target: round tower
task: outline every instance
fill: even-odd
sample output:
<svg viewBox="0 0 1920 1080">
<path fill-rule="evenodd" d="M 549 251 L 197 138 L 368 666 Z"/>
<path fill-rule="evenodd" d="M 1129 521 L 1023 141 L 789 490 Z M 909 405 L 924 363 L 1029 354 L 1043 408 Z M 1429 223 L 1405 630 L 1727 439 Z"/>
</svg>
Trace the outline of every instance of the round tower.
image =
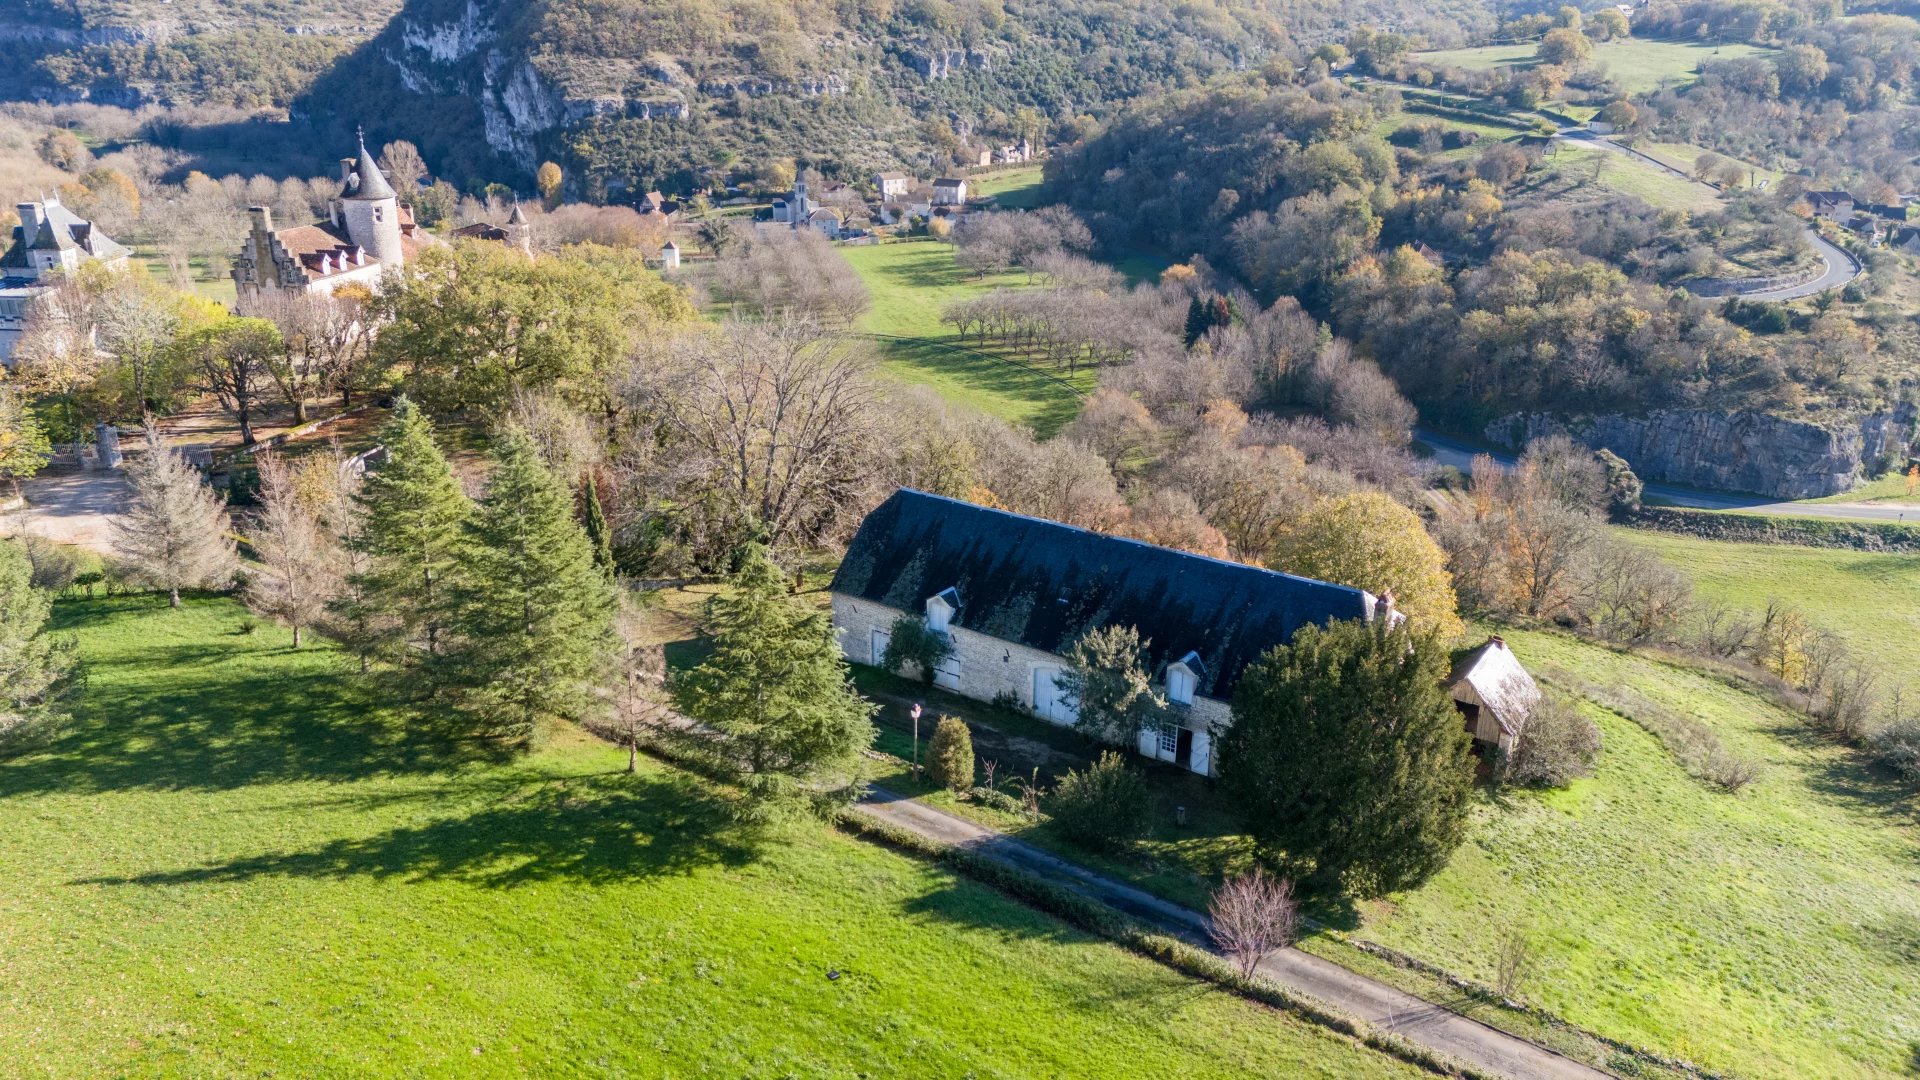
<svg viewBox="0 0 1920 1080">
<path fill-rule="evenodd" d="M 508 243 L 519 250 L 529 258 L 533 257 L 531 225 L 522 208 L 516 198 L 505 231 Z"/>
<path fill-rule="evenodd" d="M 405 263 L 398 203 L 396 193 L 381 172 L 361 133 L 357 164 L 347 178 L 341 194 L 341 207 L 344 227 L 351 242 L 363 248 L 368 256 L 387 266 L 399 267 Z"/>
</svg>

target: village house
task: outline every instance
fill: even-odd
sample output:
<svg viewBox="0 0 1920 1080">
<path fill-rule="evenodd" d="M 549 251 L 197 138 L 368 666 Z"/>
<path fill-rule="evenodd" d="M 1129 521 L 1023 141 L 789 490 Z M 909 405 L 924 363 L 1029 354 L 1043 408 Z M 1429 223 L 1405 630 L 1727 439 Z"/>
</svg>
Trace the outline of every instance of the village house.
<svg viewBox="0 0 1920 1080">
<path fill-rule="evenodd" d="M 1809 192 L 1805 197 L 1815 217 L 1833 220 L 1844 224 L 1853 217 L 1855 204 L 1852 196 L 1843 190 Z"/>
<path fill-rule="evenodd" d="M 56 196 L 45 196 L 41 202 L 22 202 L 16 208 L 20 222 L 13 230 L 10 244 L 0 260 L 0 363 L 10 367 L 15 349 L 26 334 L 38 302 L 54 285 L 55 277 L 89 262 L 98 262 L 116 270 L 127 266 L 128 250 L 64 207 Z"/>
<path fill-rule="evenodd" d="M 516 201 L 505 225 L 497 225 L 487 222 L 477 222 L 451 230 L 450 236 L 456 239 L 472 239 L 505 244 L 518 249 L 529 258 L 533 258 L 531 226 L 520 204 Z"/>
<path fill-rule="evenodd" d="M 856 663 L 881 664 L 895 621 L 908 617 L 947 637 L 954 651 L 935 673 L 935 685 L 976 700 L 1008 702 L 1058 725 L 1072 725 L 1077 712 L 1056 681 L 1067 666 L 1063 655 L 1084 632 L 1112 625 L 1135 626 L 1144 641 L 1152 678 L 1175 708 L 1176 720 L 1139 734 L 1138 752 L 1209 776 L 1215 769 L 1211 743 L 1230 721 L 1229 701 L 1243 668 L 1273 647 L 1288 642 L 1299 627 L 1344 619 L 1401 618 L 1389 600 L 1355 589 L 1167 548 L 902 488 L 864 519 L 830 587 L 834 623 L 845 657 Z"/>
<path fill-rule="evenodd" d="M 679 268 L 681 264 L 681 250 L 676 242 L 669 239 L 662 247 L 660 253 L 660 265 L 662 270 L 670 270 Z"/>
<path fill-rule="evenodd" d="M 237 292 L 237 305 L 244 314 L 267 289 L 299 293 L 331 293 L 350 282 L 376 289 L 385 271 L 403 266 L 425 245 L 438 242 L 416 226 L 411 210 L 399 204 L 395 193 L 361 136 L 357 156 L 341 160 L 341 191 L 331 202 L 326 223 L 275 229 L 269 207 L 255 206 L 249 209 L 251 227 L 231 271 Z"/>
<path fill-rule="evenodd" d="M 913 186 L 913 178 L 905 173 L 894 171 L 877 173 L 874 178 L 874 186 L 882 203 L 904 198 Z"/>
<path fill-rule="evenodd" d="M 968 198 L 968 181 L 963 178 L 944 177 L 934 180 L 931 203 L 935 206 L 955 206 L 964 205 Z"/>
<path fill-rule="evenodd" d="M 1472 735 L 1476 749 L 1486 755 L 1511 752 L 1541 694 L 1537 686 L 1502 638 L 1496 635 L 1455 661 L 1448 679 L 1449 693 L 1465 720 L 1466 730 Z"/>
</svg>

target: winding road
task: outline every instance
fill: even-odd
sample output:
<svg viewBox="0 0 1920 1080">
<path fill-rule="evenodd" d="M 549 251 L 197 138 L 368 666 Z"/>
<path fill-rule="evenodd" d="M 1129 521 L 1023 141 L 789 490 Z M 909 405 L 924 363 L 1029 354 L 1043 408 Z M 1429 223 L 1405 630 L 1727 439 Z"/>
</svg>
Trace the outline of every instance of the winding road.
<svg viewBox="0 0 1920 1080">
<path fill-rule="evenodd" d="M 1824 264 L 1823 274 L 1809 281 L 1772 289 L 1726 294 L 1750 300 L 1784 301 L 1813 295 L 1846 285 L 1861 274 L 1863 267 L 1852 255 L 1826 239 L 1811 225 L 1807 225 L 1805 232 L 1815 252 Z M 1554 136 L 1570 143 L 1595 147 L 1640 160 L 1694 185 L 1719 195 L 1720 190 L 1655 157 L 1578 127 L 1562 127 Z"/>
<path fill-rule="evenodd" d="M 1920 506 L 1895 504 L 1848 502 L 1829 503 L 1781 501 L 1766 496 L 1698 489 L 1646 481 L 1644 495 L 1673 506 L 1722 511 L 1740 511 L 1773 516 L 1830 519 L 1905 524 L 1910 515 L 1920 525 Z M 1433 461 L 1470 473 L 1474 457 L 1485 453 L 1502 465 L 1512 465 L 1518 457 L 1511 452 L 1444 435 L 1420 427 L 1414 431 L 1415 441 L 1429 449 Z"/>
</svg>

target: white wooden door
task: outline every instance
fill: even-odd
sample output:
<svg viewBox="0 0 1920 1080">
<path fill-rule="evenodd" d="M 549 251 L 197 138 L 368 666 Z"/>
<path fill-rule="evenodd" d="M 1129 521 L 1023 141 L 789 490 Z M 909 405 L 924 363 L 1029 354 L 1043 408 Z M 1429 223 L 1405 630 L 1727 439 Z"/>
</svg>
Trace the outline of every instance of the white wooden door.
<svg viewBox="0 0 1920 1080">
<path fill-rule="evenodd" d="M 957 691 L 960 687 L 960 661 L 956 655 L 950 655 L 935 666 L 934 685 L 940 688 Z"/>
<path fill-rule="evenodd" d="M 870 632 L 870 663 L 876 666 L 883 666 L 885 654 L 890 642 L 890 632 L 875 629 Z"/>
<path fill-rule="evenodd" d="M 1056 666 L 1041 666 L 1034 669 L 1032 692 L 1033 709 L 1036 715 L 1051 722 L 1065 726 L 1070 726 L 1077 721 L 1077 710 L 1059 687 L 1057 681 L 1062 669 Z"/>
</svg>

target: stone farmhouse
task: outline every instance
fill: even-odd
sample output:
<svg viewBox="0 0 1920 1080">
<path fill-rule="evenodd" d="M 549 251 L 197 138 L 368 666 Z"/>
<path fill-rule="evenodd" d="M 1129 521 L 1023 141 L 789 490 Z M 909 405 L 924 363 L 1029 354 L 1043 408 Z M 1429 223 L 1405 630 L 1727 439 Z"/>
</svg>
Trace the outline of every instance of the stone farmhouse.
<svg viewBox="0 0 1920 1080">
<path fill-rule="evenodd" d="M 895 171 L 877 173 L 874 177 L 874 186 L 882 203 L 900 200 L 905 197 L 914 185 L 913 178 L 906 173 Z"/>
<path fill-rule="evenodd" d="M 532 227 L 523 209 L 516 200 L 505 225 L 495 225 L 489 222 L 475 222 L 452 230 L 449 235 L 456 239 L 471 239 L 505 244 L 520 251 L 530 259 L 534 257 L 532 246 Z"/>
<path fill-rule="evenodd" d="M 830 587 L 833 617 L 844 655 L 853 663 L 880 664 L 896 619 L 912 617 L 949 638 L 954 651 L 935 673 L 935 685 L 977 700 L 1009 703 L 1062 726 L 1074 724 L 1076 709 L 1055 681 L 1067 666 L 1062 654 L 1086 631 L 1113 625 L 1134 626 L 1146 643 L 1151 675 L 1177 711 L 1177 720 L 1139 734 L 1139 753 L 1210 776 L 1214 770 L 1212 742 L 1230 720 L 1229 703 L 1242 669 L 1303 626 L 1343 619 L 1402 618 L 1387 599 L 1356 589 L 1193 554 L 902 488 L 864 519 Z"/>
<path fill-rule="evenodd" d="M 396 193 L 380 170 L 362 135 L 356 157 L 341 160 L 341 191 L 331 204 L 327 223 L 275 229 L 269 207 L 250 207 L 251 229 L 231 269 L 242 313 L 266 290 L 328 294 L 351 282 L 375 289 L 386 269 L 401 267 L 426 244 L 439 242 L 416 226 L 410 208 L 399 205 Z"/>
<path fill-rule="evenodd" d="M 936 206 L 960 206 L 966 204 L 968 197 L 968 182 L 965 178 L 953 177 L 942 177 L 933 182 L 932 204 Z"/>
<path fill-rule="evenodd" d="M 10 365 L 15 349 L 25 334 L 41 296 L 53 287 L 54 278 L 87 262 L 100 262 L 115 270 L 127 266 L 128 250 L 64 207 L 56 196 L 45 196 L 41 202 L 24 202 L 16 205 L 20 224 L 14 228 L 9 246 L 0 258 L 0 364 Z"/>
</svg>

